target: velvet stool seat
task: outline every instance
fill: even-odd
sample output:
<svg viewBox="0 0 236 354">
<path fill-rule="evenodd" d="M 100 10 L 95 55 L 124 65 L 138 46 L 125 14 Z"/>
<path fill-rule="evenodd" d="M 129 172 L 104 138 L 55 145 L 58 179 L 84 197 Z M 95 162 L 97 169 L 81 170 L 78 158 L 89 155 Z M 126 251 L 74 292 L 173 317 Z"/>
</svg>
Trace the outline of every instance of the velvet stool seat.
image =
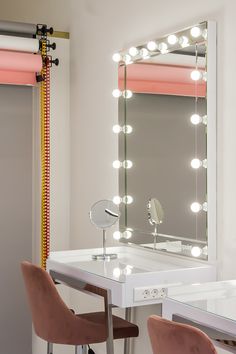
<svg viewBox="0 0 236 354">
<path fill-rule="evenodd" d="M 35 333 L 41 338 L 48 342 L 48 354 L 53 354 L 53 343 L 60 344 L 66 344 L 75 346 L 75 353 L 86 353 L 87 345 L 97 343 L 101 343 L 106 341 L 108 336 L 105 312 L 101 312 L 82 314 L 76 315 L 68 308 L 59 295 L 55 285 L 49 274 L 43 269 L 28 262 L 23 262 L 21 266 L 32 317 Z M 119 317 L 113 315 L 113 335 L 114 339 L 123 339 L 138 336 L 139 331 L 137 326 Z"/>
<path fill-rule="evenodd" d="M 148 320 L 148 330 L 150 338 L 153 351 L 153 354 L 217 354 L 216 350 L 214 346 L 209 338 L 205 333 L 198 329 L 192 326 L 178 323 L 166 320 L 158 316 L 151 316 Z"/>
</svg>

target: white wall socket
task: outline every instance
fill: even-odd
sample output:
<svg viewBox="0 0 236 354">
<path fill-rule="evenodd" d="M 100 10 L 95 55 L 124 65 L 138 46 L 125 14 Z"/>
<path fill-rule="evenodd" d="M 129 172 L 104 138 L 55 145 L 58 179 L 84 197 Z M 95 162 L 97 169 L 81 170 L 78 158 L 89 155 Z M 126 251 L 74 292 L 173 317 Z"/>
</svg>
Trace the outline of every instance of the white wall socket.
<svg viewBox="0 0 236 354">
<path fill-rule="evenodd" d="M 143 287 L 135 288 L 134 291 L 134 301 L 149 301 L 157 299 L 162 299 L 166 297 L 167 295 L 167 288 L 155 286 L 152 286 L 148 287 Z"/>
</svg>

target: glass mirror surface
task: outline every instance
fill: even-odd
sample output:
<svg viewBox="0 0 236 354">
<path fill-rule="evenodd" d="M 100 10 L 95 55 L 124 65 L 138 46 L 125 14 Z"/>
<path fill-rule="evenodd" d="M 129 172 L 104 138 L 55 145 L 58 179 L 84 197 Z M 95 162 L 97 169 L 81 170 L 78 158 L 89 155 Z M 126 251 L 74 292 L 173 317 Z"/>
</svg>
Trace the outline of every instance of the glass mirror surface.
<svg viewBox="0 0 236 354">
<path fill-rule="evenodd" d="M 115 224 L 119 219 L 120 214 L 119 209 L 112 201 L 108 200 L 101 200 L 97 202 L 91 207 L 91 209 L 89 215 L 90 216 L 90 220 L 97 228 L 105 230 Z"/>
<path fill-rule="evenodd" d="M 119 121 L 117 126 L 113 127 L 113 131 L 119 134 L 119 160 L 113 162 L 113 167 L 119 169 L 119 196 L 114 197 L 114 201 L 119 207 L 121 212 L 120 225 L 121 241 L 132 243 L 145 247 L 207 259 L 207 253 L 207 71 L 207 22 L 138 47 L 132 47 L 120 55 L 124 58 L 119 63 L 118 73 L 119 89 L 117 93 L 119 114 Z M 158 200 L 162 208 L 164 216 L 163 222 L 159 223 L 157 236 L 148 216 L 147 206 L 150 200 Z"/>
</svg>

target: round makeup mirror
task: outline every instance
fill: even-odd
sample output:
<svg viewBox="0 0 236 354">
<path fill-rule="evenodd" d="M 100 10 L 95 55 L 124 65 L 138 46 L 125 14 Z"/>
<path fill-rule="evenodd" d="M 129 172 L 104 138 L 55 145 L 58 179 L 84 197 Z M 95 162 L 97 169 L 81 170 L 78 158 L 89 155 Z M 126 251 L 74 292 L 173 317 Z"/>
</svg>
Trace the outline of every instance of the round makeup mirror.
<svg viewBox="0 0 236 354">
<path fill-rule="evenodd" d="M 158 224 L 159 226 L 162 222 L 163 223 L 164 216 L 164 212 L 161 204 L 158 199 L 154 198 L 150 198 L 148 201 L 147 207 L 148 215 L 148 220 L 150 224 L 154 226 L 154 231 L 152 234 L 154 237 L 154 248 L 156 248 L 157 240 L 158 233 L 157 232 Z"/>
<path fill-rule="evenodd" d="M 102 254 L 94 255 L 91 257 L 95 260 L 108 260 L 117 258 L 117 254 L 107 254 L 106 251 L 106 230 L 116 223 L 119 220 L 120 214 L 118 206 L 113 203 L 112 201 L 108 200 L 101 200 L 92 205 L 89 215 L 91 223 L 97 227 L 98 228 L 103 230 L 103 252 Z"/>
</svg>

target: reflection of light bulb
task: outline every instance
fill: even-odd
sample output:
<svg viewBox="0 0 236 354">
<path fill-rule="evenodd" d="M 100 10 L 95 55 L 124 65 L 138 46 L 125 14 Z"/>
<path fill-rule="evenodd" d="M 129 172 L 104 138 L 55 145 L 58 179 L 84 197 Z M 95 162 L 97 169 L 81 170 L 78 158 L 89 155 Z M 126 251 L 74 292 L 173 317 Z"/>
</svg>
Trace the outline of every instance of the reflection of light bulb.
<svg viewBox="0 0 236 354">
<path fill-rule="evenodd" d="M 131 64 L 132 63 L 132 59 L 130 55 L 129 54 L 125 54 L 124 56 L 124 60 L 125 64 Z"/>
<path fill-rule="evenodd" d="M 129 230 L 127 230 L 123 232 L 123 237 L 126 239 L 130 239 L 132 236 L 132 232 Z"/>
<path fill-rule="evenodd" d="M 122 58 L 120 53 L 114 53 L 112 57 L 112 58 L 114 62 L 118 62 L 121 61 Z"/>
<path fill-rule="evenodd" d="M 130 134 L 133 130 L 133 129 L 130 125 L 127 125 L 123 126 L 123 132 L 126 134 Z"/>
<path fill-rule="evenodd" d="M 206 82 L 207 80 L 207 72 L 204 72 L 202 75 L 203 80 Z"/>
<path fill-rule="evenodd" d="M 115 231 L 113 234 L 113 238 L 116 240 L 120 240 L 120 239 L 122 236 L 121 232 L 119 231 Z"/>
<path fill-rule="evenodd" d="M 199 257 L 202 253 L 202 249 L 201 248 L 197 246 L 193 246 L 191 250 L 191 253 L 193 257 Z"/>
<path fill-rule="evenodd" d="M 114 125 L 112 129 L 114 133 L 118 134 L 119 133 L 122 131 L 122 127 L 119 125 Z"/>
<path fill-rule="evenodd" d="M 202 32 L 200 28 L 198 27 L 194 27 L 192 28 L 191 28 L 190 32 L 192 37 L 196 38 L 200 36 Z"/>
<path fill-rule="evenodd" d="M 197 169 L 201 167 L 202 165 L 202 161 L 196 158 L 194 160 L 193 158 L 191 162 L 191 166 L 193 169 Z"/>
<path fill-rule="evenodd" d="M 118 98 L 122 95 L 122 92 L 118 89 L 114 89 L 112 92 L 113 97 Z"/>
<path fill-rule="evenodd" d="M 133 197 L 128 195 L 123 197 L 123 202 L 126 204 L 131 204 L 133 201 Z"/>
<path fill-rule="evenodd" d="M 132 272 L 133 266 L 129 265 L 127 265 L 124 270 L 124 274 L 126 275 L 130 275 Z"/>
<path fill-rule="evenodd" d="M 133 57 L 135 57 L 139 52 L 139 50 L 135 47 L 131 47 L 129 50 L 129 54 Z"/>
<path fill-rule="evenodd" d="M 155 51 L 157 49 L 157 45 L 156 42 L 152 41 L 149 41 L 147 44 L 147 46 L 148 50 L 153 51 Z"/>
<path fill-rule="evenodd" d="M 202 77 L 202 73 L 198 70 L 194 70 L 190 73 L 192 74 L 190 75 L 192 80 L 195 81 L 197 81 L 201 79 Z"/>
<path fill-rule="evenodd" d="M 145 59 L 149 57 L 149 53 L 147 49 L 146 48 L 142 48 L 140 51 L 140 55 L 141 55 L 143 59 Z"/>
<path fill-rule="evenodd" d="M 168 47 L 166 43 L 163 42 L 158 45 L 158 49 L 159 49 L 162 54 L 163 52 L 163 54 L 167 52 Z"/>
<path fill-rule="evenodd" d="M 172 34 L 173 35 L 169 35 L 167 39 L 168 43 L 171 45 L 173 45 L 177 43 L 178 41 L 178 39 L 176 35 Z"/>
<path fill-rule="evenodd" d="M 128 160 L 124 160 L 123 165 L 124 168 L 129 169 L 133 166 L 133 165 L 132 161 Z"/>
<path fill-rule="evenodd" d="M 127 99 L 131 98 L 133 94 L 131 90 L 124 90 L 123 93 L 123 97 Z"/>
<path fill-rule="evenodd" d="M 200 115 L 197 114 L 193 114 L 190 118 L 191 123 L 195 125 L 196 125 L 202 122 L 202 117 L 201 119 Z"/>
<path fill-rule="evenodd" d="M 121 269 L 119 268 L 114 268 L 113 271 L 113 275 L 115 278 L 119 278 L 121 274 Z"/>
<path fill-rule="evenodd" d="M 119 196 L 115 196 L 114 198 L 113 196 L 113 203 L 117 205 L 121 204 L 122 200 L 123 199 Z"/>
<path fill-rule="evenodd" d="M 118 169 L 122 166 L 122 162 L 118 161 L 120 160 L 117 160 L 113 161 L 113 162 L 112 166 L 113 164 L 113 168 Z"/>
<path fill-rule="evenodd" d="M 202 205 L 197 202 L 193 202 L 195 203 L 192 203 L 190 207 L 192 212 L 197 213 L 201 210 L 202 210 Z"/>
<path fill-rule="evenodd" d="M 188 46 L 189 44 L 189 39 L 185 36 L 181 36 L 179 40 L 179 44 L 180 44 L 182 48 L 183 46 L 183 48 Z"/>
<path fill-rule="evenodd" d="M 203 38 L 206 40 L 207 38 L 207 29 L 204 29 L 202 33 Z"/>
</svg>

